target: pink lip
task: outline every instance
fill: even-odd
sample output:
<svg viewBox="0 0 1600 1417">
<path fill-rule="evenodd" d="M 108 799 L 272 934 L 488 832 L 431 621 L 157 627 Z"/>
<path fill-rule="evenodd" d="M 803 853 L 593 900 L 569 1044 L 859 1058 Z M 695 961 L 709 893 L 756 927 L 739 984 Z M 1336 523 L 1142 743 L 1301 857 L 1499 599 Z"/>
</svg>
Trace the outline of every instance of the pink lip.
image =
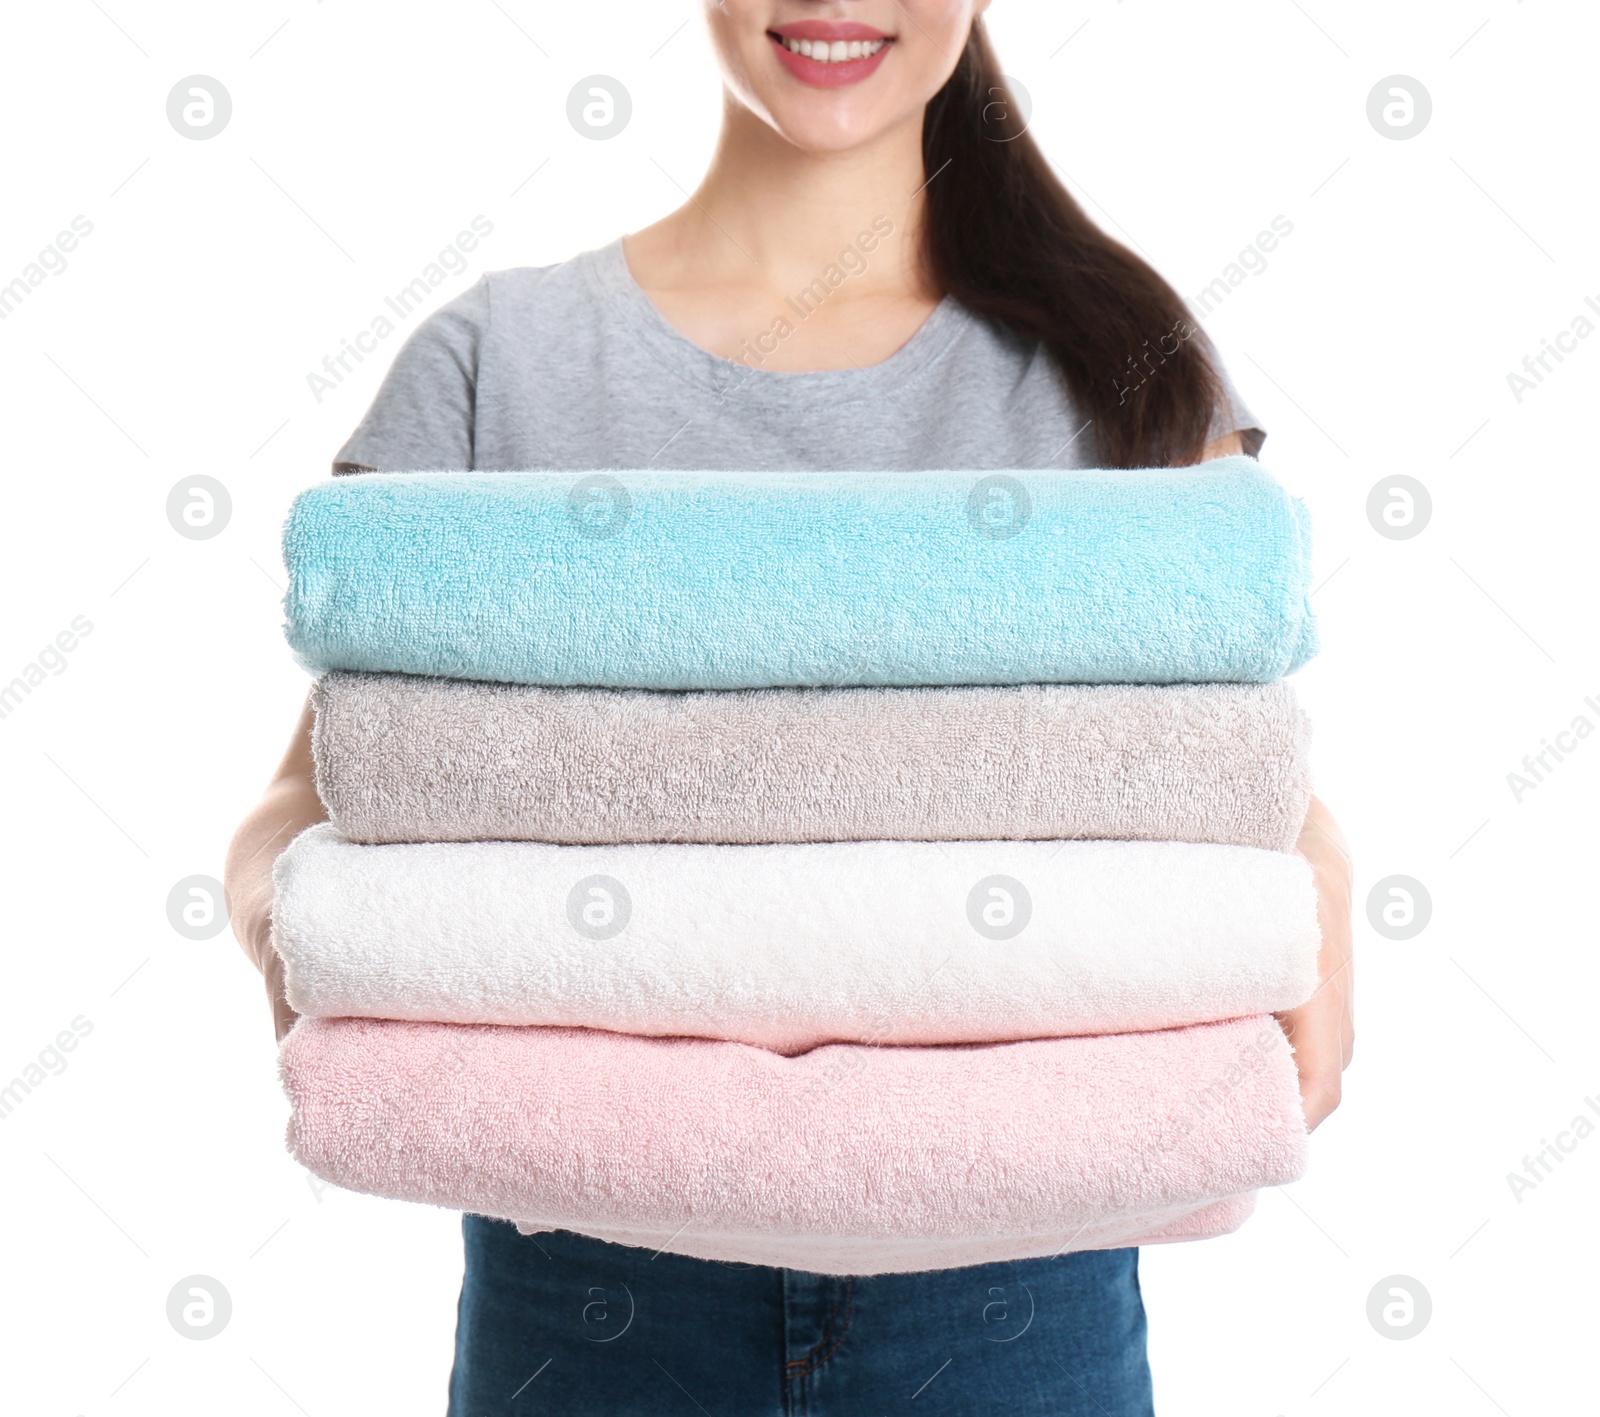
<svg viewBox="0 0 1600 1417">
<path fill-rule="evenodd" d="M 767 33 L 780 62 L 789 74 L 807 85 L 820 88 L 838 88 L 861 82 L 875 72 L 893 47 L 893 38 L 869 26 L 853 23 L 810 20 L 782 26 Z M 822 62 L 791 52 L 781 40 L 785 38 L 832 42 L 885 40 L 883 46 L 873 55 L 860 59 L 830 63 Z"/>
</svg>

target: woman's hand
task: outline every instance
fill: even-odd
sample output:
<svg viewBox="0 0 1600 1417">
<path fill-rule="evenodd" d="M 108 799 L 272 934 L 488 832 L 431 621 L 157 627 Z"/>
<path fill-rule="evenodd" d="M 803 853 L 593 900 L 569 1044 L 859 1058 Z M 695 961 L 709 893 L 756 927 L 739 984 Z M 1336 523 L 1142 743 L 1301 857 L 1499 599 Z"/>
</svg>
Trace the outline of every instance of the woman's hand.
<svg viewBox="0 0 1600 1417">
<path fill-rule="evenodd" d="M 1315 1128 L 1340 1104 L 1341 1074 L 1350 1061 L 1354 1043 L 1351 909 L 1352 871 L 1348 847 L 1341 830 L 1324 804 L 1313 796 L 1296 848 L 1312 867 L 1318 898 L 1318 916 L 1323 938 L 1319 954 L 1318 989 L 1309 1001 L 1277 1017 L 1294 1049 L 1307 1130 Z"/>
<path fill-rule="evenodd" d="M 237 940 L 263 976 L 273 1014 L 276 1037 L 281 1040 L 297 1017 L 286 1001 L 282 962 L 271 942 L 271 911 L 273 895 L 273 865 L 277 856 L 302 829 L 328 818 L 315 789 L 311 743 L 312 711 L 308 699 L 286 754 L 261 800 L 239 826 L 229 848 L 224 875 L 231 926 Z"/>
<path fill-rule="evenodd" d="M 1304 1004 L 1277 1017 L 1294 1049 L 1303 1109 L 1309 1131 L 1321 1123 L 1340 1103 L 1343 1070 L 1348 1066 L 1353 1050 L 1352 869 L 1347 843 L 1335 820 L 1321 801 L 1313 796 L 1295 849 L 1311 864 L 1318 897 L 1318 917 L 1322 935 L 1316 993 Z M 1243 453 L 1242 435 L 1236 432 L 1206 444 L 1199 457 L 1203 460 Z"/>
</svg>

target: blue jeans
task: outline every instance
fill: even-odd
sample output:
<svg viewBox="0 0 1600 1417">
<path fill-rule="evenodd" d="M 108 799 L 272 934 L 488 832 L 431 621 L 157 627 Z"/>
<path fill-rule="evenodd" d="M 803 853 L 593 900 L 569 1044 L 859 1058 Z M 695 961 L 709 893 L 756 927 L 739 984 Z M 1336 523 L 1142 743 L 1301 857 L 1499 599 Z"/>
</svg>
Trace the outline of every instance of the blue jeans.
<svg viewBox="0 0 1600 1417">
<path fill-rule="evenodd" d="M 596 1241 L 564 1232 L 520 1236 L 511 1224 L 468 1215 L 463 1222 L 466 1258 L 450 1394 L 449 1417 L 522 1417 L 527 1414 L 687 1417 L 875 1417 L 901 1411 L 924 1417 L 1003 1413 L 1007 1417 L 1151 1417 L 1153 1410 L 1136 1249 L 1071 1253 L 1060 1257 L 927 1273 L 849 1278 L 703 1261 Z"/>
</svg>

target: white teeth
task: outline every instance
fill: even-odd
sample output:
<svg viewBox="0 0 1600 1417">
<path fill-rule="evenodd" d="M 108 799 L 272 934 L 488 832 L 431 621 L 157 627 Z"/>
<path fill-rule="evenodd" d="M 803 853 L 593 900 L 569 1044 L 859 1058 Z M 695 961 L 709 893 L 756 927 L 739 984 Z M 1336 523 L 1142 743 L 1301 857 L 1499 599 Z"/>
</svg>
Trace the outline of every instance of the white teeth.
<svg viewBox="0 0 1600 1417">
<path fill-rule="evenodd" d="M 786 39 L 782 42 L 789 51 L 818 62 L 833 63 L 870 57 L 878 52 L 886 42 L 882 39 L 867 41 L 836 41 L 831 43 L 804 39 Z"/>
</svg>

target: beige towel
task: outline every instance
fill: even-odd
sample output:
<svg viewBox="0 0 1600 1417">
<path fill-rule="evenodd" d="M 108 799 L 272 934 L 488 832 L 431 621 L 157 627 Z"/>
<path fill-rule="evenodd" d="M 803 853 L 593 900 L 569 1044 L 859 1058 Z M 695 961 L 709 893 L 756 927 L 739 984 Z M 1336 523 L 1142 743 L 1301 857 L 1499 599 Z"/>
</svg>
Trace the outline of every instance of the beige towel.
<svg viewBox="0 0 1600 1417">
<path fill-rule="evenodd" d="M 1288 685 L 1055 685 L 687 691 L 556 689 L 401 675 L 333 672 L 314 686 L 316 783 L 333 821 L 350 840 L 369 843 L 506 839 L 589 845 L 659 841 L 739 844 L 855 840 L 1037 840 L 1090 838 L 1211 842 L 1291 850 L 1309 802 L 1308 727 Z"/>
</svg>

